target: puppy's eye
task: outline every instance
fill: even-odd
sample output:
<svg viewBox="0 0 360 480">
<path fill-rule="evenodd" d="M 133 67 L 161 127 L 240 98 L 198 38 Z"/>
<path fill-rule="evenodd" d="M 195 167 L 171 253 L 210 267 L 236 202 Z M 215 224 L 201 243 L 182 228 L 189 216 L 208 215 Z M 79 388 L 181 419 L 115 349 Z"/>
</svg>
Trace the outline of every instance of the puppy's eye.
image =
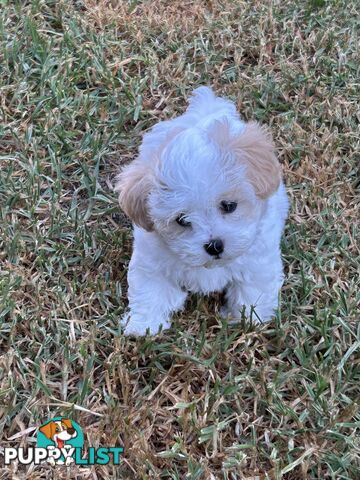
<svg viewBox="0 0 360 480">
<path fill-rule="evenodd" d="M 185 227 L 190 227 L 192 223 L 186 220 L 186 216 L 184 214 L 180 214 L 176 219 L 176 221 L 180 226 Z"/>
<path fill-rule="evenodd" d="M 237 207 L 237 203 L 232 201 L 222 201 L 220 204 L 220 208 L 223 212 L 224 213 L 231 213 L 235 211 Z"/>
</svg>

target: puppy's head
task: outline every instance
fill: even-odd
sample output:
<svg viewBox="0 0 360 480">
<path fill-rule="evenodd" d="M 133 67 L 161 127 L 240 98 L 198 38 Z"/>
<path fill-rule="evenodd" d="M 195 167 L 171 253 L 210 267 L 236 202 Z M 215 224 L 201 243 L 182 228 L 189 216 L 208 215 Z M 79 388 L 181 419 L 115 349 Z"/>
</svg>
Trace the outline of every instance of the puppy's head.
<svg viewBox="0 0 360 480">
<path fill-rule="evenodd" d="M 169 249 L 186 265 L 212 267 L 228 263 L 248 250 L 255 239 L 262 214 L 266 206 L 266 199 L 277 190 L 281 179 L 281 172 L 270 135 L 254 122 L 245 124 L 230 121 L 225 118 L 197 127 L 189 128 L 177 133 L 146 158 L 146 149 L 142 150 L 140 157 L 124 168 L 117 178 L 116 189 L 119 193 L 120 205 L 134 223 L 149 231 L 155 231 L 163 240 Z"/>
<path fill-rule="evenodd" d="M 39 431 L 43 433 L 48 439 L 55 441 L 58 439 L 64 440 L 68 440 L 77 436 L 77 432 L 73 427 L 72 423 L 70 419 L 63 419 L 56 421 L 51 421 L 44 425 L 39 428 Z"/>
</svg>

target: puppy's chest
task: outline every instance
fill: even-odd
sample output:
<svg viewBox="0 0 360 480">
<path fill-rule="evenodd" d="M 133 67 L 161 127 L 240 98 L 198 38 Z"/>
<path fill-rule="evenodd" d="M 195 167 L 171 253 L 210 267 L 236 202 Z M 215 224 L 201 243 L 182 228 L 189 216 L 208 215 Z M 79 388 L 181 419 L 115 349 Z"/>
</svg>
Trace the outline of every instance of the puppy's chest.
<svg viewBox="0 0 360 480">
<path fill-rule="evenodd" d="M 230 269 L 222 268 L 207 269 L 203 268 L 199 268 L 197 269 L 191 269 L 179 272 L 178 279 L 178 283 L 181 288 L 194 292 L 207 294 L 208 293 L 223 290 L 228 283 L 233 279 L 233 275 Z"/>
</svg>

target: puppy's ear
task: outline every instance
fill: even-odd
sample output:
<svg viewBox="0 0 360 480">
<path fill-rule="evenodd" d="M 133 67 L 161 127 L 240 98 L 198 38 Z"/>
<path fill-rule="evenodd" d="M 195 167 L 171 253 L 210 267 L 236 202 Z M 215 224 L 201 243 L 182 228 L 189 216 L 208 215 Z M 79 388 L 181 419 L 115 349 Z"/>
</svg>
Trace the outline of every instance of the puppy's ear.
<svg viewBox="0 0 360 480">
<path fill-rule="evenodd" d="M 55 433 L 56 424 L 52 421 L 50 421 L 50 422 L 44 425 L 39 428 L 39 431 L 43 433 L 47 438 L 52 440 Z"/>
<path fill-rule="evenodd" d="M 244 129 L 240 135 L 233 139 L 232 144 L 232 148 L 237 158 L 246 165 L 248 177 L 255 190 L 256 195 L 263 199 L 267 198 L 278 189 L 281 179 L 281 167 L 277 159 L 275 149 L 271 135 L 256 122 L 250 122 L 246 124 Z"/>
<path fill-rule="evenodd" d="M 66 428 L 73 428 L 72 423 L 73 422 L 69 419 L 64 418 L 61 420 L 63 424 L 64 424 Z"/>
<path fill-rule="evenodd" d="M 154 185 L 155 181 L 151 162 L 147 163 L 145 161 L 138 158 L 125 167 L 116 178 L 115 191 L 119 193 L 119 203 L 124 212 L 128 215 L 133 222 L 148 231 L 153 231 L 153 223 L 149 215 L 147 201 L 150 193 Z"/>
<path fill-rule="evenodd" d="M 213 129 L 213 137 L 221 148 L 231 152 L 237 160 L 246 166 L 246 173 L 249 180 L 253 186 L 256 194 L 260 198 L 265 199 L 275 192 L 279 186 L 281 179 L 281 167 L 277 159 L 273 142 L 270 134 L 256 122 L 250 122 L 246 124 L 240 134 L 237 135 L 230 131 L 230 123 L 225 119 L 224 121 L 217 121 Z"/>
</svg>

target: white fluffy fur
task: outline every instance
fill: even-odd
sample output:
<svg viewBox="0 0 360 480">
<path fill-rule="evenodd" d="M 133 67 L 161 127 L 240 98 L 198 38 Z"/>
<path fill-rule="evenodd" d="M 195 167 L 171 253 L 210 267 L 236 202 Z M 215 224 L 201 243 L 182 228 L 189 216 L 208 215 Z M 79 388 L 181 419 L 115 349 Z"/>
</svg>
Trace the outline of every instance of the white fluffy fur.
<svg viewBox="0 0 360 480">
<path fill-rule="evenodd" d="M 161 325 L 163 329 L 170 328 L 170 314 L 183 308 L 188 291 L 206 294 L 225 289 L 227 302 L 221 313 L 237 321 L 243 310 L 255 320 L 269 321 L 278 305 L 278 294 L 283 281 L 282 263 L 280 253 L 280 240 L 288 209 L 288 200 L 270 136 L 256 124 L 247 124 L 241 120 L 233 102 L 215 96 L 210 88 L 200 87 L 194 91 L 187 111 L 178 118 L 158 123 L 149 133 L 145 134 L 138 158 L 123 169 L 117 178 L 116 188 L 122 208 L 134 221 L 134 249 L 129 268 L 128 283 L 129 312 L 124 319 L 125 334 L 145 335 L 147 328 L 152 335 L 157 333 Z M 215 238 L 223 239 L 224 251 L 218 259 L 205 252 L 204 244 Z M 237 209 L 232 213 L 224 214 L 218 207 L 223 200 L 237 202 Z M 188 227 L 179 226 L 174 219 L 183 213 L 192 226 Z"/>
</svg>

